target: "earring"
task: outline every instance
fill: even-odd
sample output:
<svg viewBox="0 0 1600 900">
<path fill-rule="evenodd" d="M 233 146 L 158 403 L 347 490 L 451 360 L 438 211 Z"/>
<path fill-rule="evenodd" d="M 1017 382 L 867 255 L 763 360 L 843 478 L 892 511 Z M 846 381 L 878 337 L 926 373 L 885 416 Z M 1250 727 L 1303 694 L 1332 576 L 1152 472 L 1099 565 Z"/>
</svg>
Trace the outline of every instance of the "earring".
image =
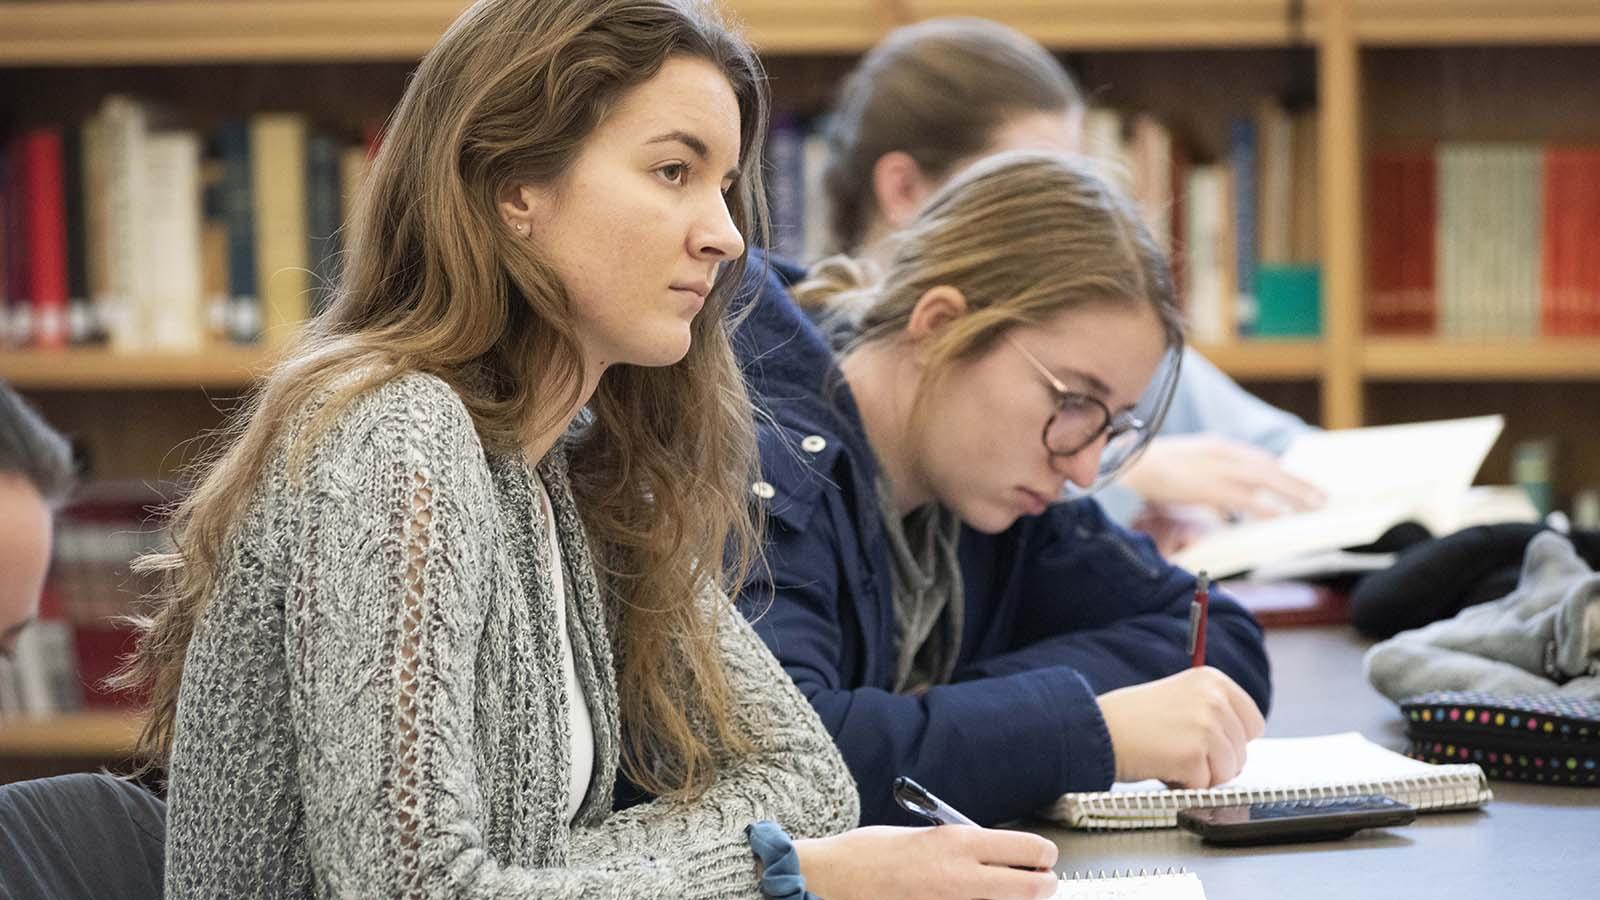
<svg viewBox="0 0 1600 900">
<path fill-rule="evenodd" d="M 529 229 L 529 226 L 525 223 L 519 223 L 517 226 L 517 231 L 520 236 L 527 237 Z"/>
</svg>

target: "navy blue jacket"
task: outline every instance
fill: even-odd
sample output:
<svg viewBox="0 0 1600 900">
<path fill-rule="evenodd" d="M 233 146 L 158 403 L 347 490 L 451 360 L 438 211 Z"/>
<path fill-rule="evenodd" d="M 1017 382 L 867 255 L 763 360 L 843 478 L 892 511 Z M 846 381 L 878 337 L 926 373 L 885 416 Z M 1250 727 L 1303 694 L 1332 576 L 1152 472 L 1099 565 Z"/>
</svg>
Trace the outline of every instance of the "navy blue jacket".
<svg viewBox="0 0 1600 900">
<path fill-rule="evenodd" d="M 1162 559 L 1148 540 L 1111 523 L 1093 500 L 1056 504 L 1041 516 L 1023 517 L 1001 535 L 986 535 L 964 527 L 959 548 L 965 583 L 964 629 L 954 679 L 916 696 L 893 693 L 897 648 L 887 541 L 875 494 L 876 464 L 856 406 L 824 340 L 787 292 L 802 271 L 755 255 L 741 296 L 754 304 L 734 339 L 757 403 L 771 416 L 758 417 L 762 473 L 752 495 L 767 504 L 766 560 L 747 581 L 738 603 L 832 733 L 861 790 L 863 824 L 911 824 L 891 799 L 894 776 L 908 775 L 983 825 L 1025 817 L 1069 791 L 1106 789 L 1113 780 L 1115 759 L 1095 697 L 1098 693 L 1175 674 L 1186 666 L 1187 617 L 1195 579 Z M 1235 601 L 1213 596 L 1206 660 L 1235 679 L 1266 712 L 1271 690 L 1260 626 Z"/>
</svg>

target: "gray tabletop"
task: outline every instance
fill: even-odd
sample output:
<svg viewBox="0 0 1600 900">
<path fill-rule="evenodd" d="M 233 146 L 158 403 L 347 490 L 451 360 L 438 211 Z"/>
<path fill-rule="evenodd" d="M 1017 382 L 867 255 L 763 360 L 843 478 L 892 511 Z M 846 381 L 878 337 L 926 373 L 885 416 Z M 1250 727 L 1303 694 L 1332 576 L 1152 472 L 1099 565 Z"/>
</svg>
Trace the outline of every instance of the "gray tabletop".
<svg viewBox="0 0 1600 900">
<path fill-rule="evenodd" d="M 1060 872 L 1181 866 L 1199 874 L 1209 900 L 1262 897 L 1298 898 L 1600 898 L 1600 789 L 1551 787 L 1492 781 L 1495 798 L 1483 811 L 1424 814 L 1412 825 L 1388 830 L 1368 830 L 1346 840 L 1255 848 L 1215 849 L 1178 829 L 1109 833 L 1070 831 L 1043 824 L 1031 828 L 1058 843 Z M 1368 643 L 1346 627 L 1282 628 L 1268 632 L 1267 646 L 1273 666 L 1274 700 L 1267 727 L 1268 736 L 1293 737 L 1357 730 L 1378 743 L 1397 750 L 1405 746 L 1403 723 L 1394 705 L 1370 688 L 1362 676 L 1361 657 Z"/>
</svg>

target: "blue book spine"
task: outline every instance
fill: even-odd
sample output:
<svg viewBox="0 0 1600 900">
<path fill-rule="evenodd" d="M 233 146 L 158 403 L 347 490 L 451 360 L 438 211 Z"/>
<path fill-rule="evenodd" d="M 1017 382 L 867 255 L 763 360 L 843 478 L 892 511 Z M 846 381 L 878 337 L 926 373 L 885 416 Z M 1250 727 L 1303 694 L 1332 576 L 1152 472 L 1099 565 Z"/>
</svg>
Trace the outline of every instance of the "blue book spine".
<svg viewBox="0 0 1600 900">
<path fill-rule="evenodd" d="M 339 259 L 339 232 L 341 216 L 340 167 L 341 147 L 335 139 L 325 134 L 314 134 L 307 139 L 307 163 L 306 167 L 308 258 L 312 273 L 310 310 L 313 316 L 320 314 L 330 303 L 335 293 Z"/>
<path fill-rule="evenodd" d="M 254 224 L 254 206 L 251 182 L 250 133 L 248 121 L 231 119 L 219 129 L 215 138 L 218 158 L 222 161 L 223 170 L 218 198 L 219 211 L 227 229 L 229 312 L 226 332 L 234 342 L 252 343 L 260 339 L 261 315 L 258 298 Z"/>
<path fill-rule="evenodd" d="M 1258 175 L 1257 128 L 1253 119 L 1241 118 L 1231 122 L 1229 130 L 1229 162 L 1233 193 L 1233 216 L 1235 239 L 1236 320 L 1238 336 L 1245 337 L 1254 333 L 1257 317 L 1255 276 L 1259 257 L 1257 235 L 1257 179 Z"/>
<path fill-rule="evenodd" d="M 806 133 L 801 121 L 793 115 L 780 113 L 774 116 L 768 141 L 771 237 L 771 249 L 781 258 L 798 261 L 803 258 L 805 237 L 805 191 L 803 167 L 803 152 Z"/>
</svg>

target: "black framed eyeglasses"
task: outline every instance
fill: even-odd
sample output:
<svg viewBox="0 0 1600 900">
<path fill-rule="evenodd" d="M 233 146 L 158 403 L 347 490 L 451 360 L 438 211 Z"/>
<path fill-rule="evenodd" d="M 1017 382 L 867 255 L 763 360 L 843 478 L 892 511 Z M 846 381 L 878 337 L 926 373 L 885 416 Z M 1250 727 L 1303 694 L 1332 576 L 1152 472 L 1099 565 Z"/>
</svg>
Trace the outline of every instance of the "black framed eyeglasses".
<svg viewBox="0 0 1600 900">
<path fill-rule="evenodd" d="M 1041 436 L 1047 452 L 1053 457 L 1070 457 L 1084 451 L 1106 436 L 1106 444 L 1101 454 L 1096 485 L 1108 480 L 1129 463 L 1148 443 L 1151 427 L 1131 410 L 1115 414 L 1098 398 L 1090 394 L 1071 390 L 1032 354 L 1016 341 L 1008 337 L 1008 341 L 1039 373 L 1055 396 L 1055 408 L 1045 423 Z"/>
</svg>

